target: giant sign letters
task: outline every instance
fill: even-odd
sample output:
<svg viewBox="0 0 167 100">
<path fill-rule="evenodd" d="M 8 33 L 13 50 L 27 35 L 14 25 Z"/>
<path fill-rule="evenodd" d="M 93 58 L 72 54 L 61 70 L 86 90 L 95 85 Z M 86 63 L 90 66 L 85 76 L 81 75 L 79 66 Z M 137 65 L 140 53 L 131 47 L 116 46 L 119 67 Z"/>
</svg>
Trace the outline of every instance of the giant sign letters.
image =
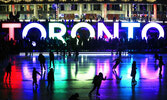
<svg viewBox="0 0 167 100">
<path fill-rule="evenodd" d="M 55 37 L 60 40 L 64 43 L 66 43 L 63 37 L 67 31 L 67 29 L 65 25 L 61 23 L 49 23 L 49 38 L 55 38 Z M 97 38 L 101 38 L 103 37 L 103 33 L 109 38 L 113 39 L 114 38 L 119 38 L 119 23 L 113 23 L 114 31 L 112 35 L 107 28 L 104 24 L 105 23 L 100 22 L 98 23 L 97 24 Z M 41 38 L 45 38 L 47 37 L 47 33 L 45 28 L 42 24 L 38 23 L 28 23 L 24 28 L 22 32 L 22 38 L 25 38 L 27 35 L 29 30 L 33 28 L 40 30 L 41 34 Z M 93 27 L 93 26 L 88 23 L 84 22 L 79 23 L 75 24 L 71 30 L 71 37 L 75 39 L 78 29 L 83 28 L 81 27 L 87 28 L 90 33 L 90 35 L 89 37 L 95 38 L 95 31 Z M 152 22 L 147 24 L 143 27 L 141 34 L 142 38 L 143 39 L 147 39 L 147 31 L 151 28 L 156 28 L 159 32 L 159 38 L 162 37 L 164 37 L 164 30 L 161 25 L 157 23 Z M 8 28 L 9 30 L 9 40 L 13 39 L 14 41 L 14 33 L 15 35 L 14 29 L 19 28 L 21 28 L 21 23 L 2 23 L 2 28 Z M 134 28 L 140 28 L 140 23 L 121 23 L 121 27 L 128 28 L 128 39 L 133 38 L 133 34 Z M 59 32 L 55 32 L 54 30 L 55 28 L 59 28 L 60 30 Z"/>
</svg>

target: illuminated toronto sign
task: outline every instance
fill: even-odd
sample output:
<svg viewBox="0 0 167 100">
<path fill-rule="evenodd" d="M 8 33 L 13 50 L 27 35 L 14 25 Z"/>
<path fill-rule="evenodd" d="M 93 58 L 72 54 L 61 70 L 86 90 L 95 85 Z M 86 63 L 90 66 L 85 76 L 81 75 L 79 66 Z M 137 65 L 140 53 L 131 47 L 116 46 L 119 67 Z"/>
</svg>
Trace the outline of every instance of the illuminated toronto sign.
<svg viewBox="0 0 167 100">
<path fill-rule="evenodd" d="M 128 30 L 128 39 L 133 38 L 134 30 L 134 29 L 139 28 L 141 27 L 140 23 L 114 23 L 113 26 L 113 34 L 111 34 L 107 27 L 106 27 L 104 23 L 100 22 L 98 23 L 97 24 L 97 38 L 102 38 L 104 34 L 108 37 L 107 38 L 111 39 L 115 38 L 119 38 L 119 30 L 120 26 L 123 28 L 127 28 Z M 49 31 L 48 37 L 51 38 L 55 38 L 55 37 L 60 40 L 64 43 L 66 43 L 66 42 L 63 37 L 66 33 L 67 31 L 67 27 L 62 23 L 49 23 L 48 31 Z M 95 30 L 91 24 L 85 22 L 81 22 L 74 25 L 71 30 L 71 37 L 74 38 L 76 37 L 77 31 L 81 28 L 85 28 L 89 31 L 90 35 L 89 37 L 94 38 L 95 38 Z M 30 30 L 33 28 L 34 28 L 38 29 L 41 33 L 41 38 L 46 38 L 47 36 L 47 32 L 45 28 L 42 24 L 38 23 L 29 23 L 23 28 L 22 33 L 22 38 L 25 38 Z M 164 31 L 163 27 L 160 24 L 152 22 L 147 24 L 142 28 L 141 35 L 142 39 L 146 39 L 147 41 L 147 32 L 150 28 L 154 28 L 158 30 L 159 32 L 159 38 L 162 37 L 164 37 Z M 2 28 L 8 28 L 9 30 L 9 40 L 13 39 L 14 41 L 14 33 L 15 35 L 14 29 L 19 28 L 21 28 L 21 23 L 2 23 Z M 54 32 L 55 28 L 59 28 L 61 30 L 58 32 Z M 119 25 L 120 24 L 122 25 Z"/>
</svg>

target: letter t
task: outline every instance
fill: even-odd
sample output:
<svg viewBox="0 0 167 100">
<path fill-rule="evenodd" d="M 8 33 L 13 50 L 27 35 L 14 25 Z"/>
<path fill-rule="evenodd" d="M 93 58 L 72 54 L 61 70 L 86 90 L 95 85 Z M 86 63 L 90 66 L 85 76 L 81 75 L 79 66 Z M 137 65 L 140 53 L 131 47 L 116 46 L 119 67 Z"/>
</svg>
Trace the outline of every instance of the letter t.
<svg viewBox="0 0 167 100">
<path fill-rule="evenodd" d="M 2 23 L 2 28 L 9 28 L 9 40 L 13 39 L 14 41 L 14 29 L 17 28 L 21 28 L 21 23 Z"/>
</svg>

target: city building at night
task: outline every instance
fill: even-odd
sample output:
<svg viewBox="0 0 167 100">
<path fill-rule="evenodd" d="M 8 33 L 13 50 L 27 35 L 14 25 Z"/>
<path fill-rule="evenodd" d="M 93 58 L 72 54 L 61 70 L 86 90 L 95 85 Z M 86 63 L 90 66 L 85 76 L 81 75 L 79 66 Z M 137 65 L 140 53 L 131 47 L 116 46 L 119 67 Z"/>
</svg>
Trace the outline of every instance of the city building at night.
<svg viewBox="0 0 167 100">
<path fill-rule="evenodd" d="M 0 100 L 166 100 L 167 96 L 167 45 L 167 0 L 0 0 L 0 95 Z"/>
<path fill-rule="evenodd" d="M 0 20 L 4 20 L 8 19 L 12 16 L 18 16 L 20 21 L 26 20 L 28 21 L 34 19 L 41 20 L 45 21 L 46 19 L 55 20 L 60 20 L 64 19 L 69 20 L 73 20 L 88 19 L 97 20 L 104 19 L 105 21 L 118 20 L 127 20 L 131 19 L 143 21 L 146 18 L 152 20 L 164 20 L 166 17 L 167 9 L 166 0 L 0 0 Z"/>
</svg>

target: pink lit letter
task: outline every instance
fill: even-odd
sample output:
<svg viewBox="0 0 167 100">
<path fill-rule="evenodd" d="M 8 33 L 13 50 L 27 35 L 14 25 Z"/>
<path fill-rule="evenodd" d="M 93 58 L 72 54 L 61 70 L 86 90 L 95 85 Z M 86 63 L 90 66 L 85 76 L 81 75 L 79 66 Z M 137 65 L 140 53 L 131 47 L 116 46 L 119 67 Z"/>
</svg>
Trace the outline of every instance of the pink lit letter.
<svg viewBox="0 0 167 100">
<path fill-rule="evenodd" d="M 13 39 L 14 41 L 14 28 L 21 28 L 21 23 L 2 23 L 2 28 L 9 28 L 9 40 Z"/>
</svg>

